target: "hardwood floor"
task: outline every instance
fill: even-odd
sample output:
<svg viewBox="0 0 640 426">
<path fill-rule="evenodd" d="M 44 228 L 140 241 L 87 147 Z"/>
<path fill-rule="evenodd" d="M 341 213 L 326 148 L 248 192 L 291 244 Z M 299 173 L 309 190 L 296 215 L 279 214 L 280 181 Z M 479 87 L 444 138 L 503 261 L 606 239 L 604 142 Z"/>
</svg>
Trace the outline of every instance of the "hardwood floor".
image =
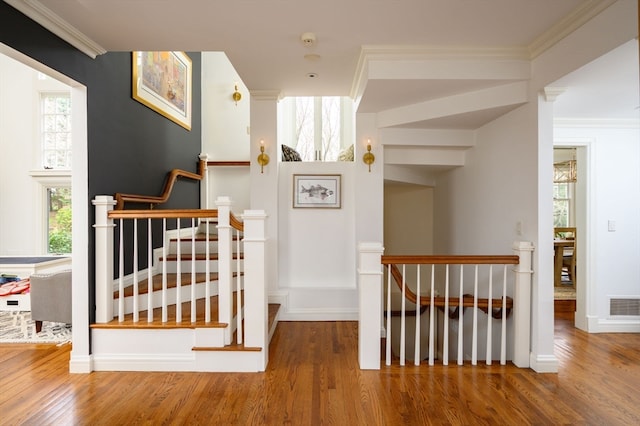
<svg viewBox="0 0 640 426">
<path fill-rule="evenodd" d="M 561 366 L 558 374 L 540 374 L 510 366 L 433 366 L 384 367 L 379 371 L 360 371 L 357 362 L 357 324 L 353 322 L 280 322 L 272 340 L 268 370 L 259 374 L 185 373 L 141 373 L 99 372 L 86 374 L 68 374 L 69 346 L 0 344 L 0 425 L 132 425 L 141 424 L 272 425 L 307 425 L 326 424 L 349 425 L 498 424 L 517 425 L 524 424 L 553 425 L 564 424 L 623 425 L 640 424 L 640 334 L 587 334 L 574 328 L 566 316 L 556 320 L 556 353 Z"/>
</svg>

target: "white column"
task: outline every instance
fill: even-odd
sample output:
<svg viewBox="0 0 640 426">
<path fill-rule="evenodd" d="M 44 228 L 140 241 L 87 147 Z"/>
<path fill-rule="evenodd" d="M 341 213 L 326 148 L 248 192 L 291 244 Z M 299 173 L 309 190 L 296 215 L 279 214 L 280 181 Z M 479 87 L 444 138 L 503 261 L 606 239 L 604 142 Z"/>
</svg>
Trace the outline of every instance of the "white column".
<svg viewBox="0 0 640 426">
<path fill-rule="evenodd" d="M 358 274 L 359 296 L 359 314 L 358 337 L 359 364 L 361 369 L 380 369 L 381 358 L 380 347 L 382 324 L 382 272 L 381 257 L 384 250 L 380 243 L 364 242 L 359 244 Z"/>
<path fill-rule="evenodd" d="M 262 347 L 262 355 L 261 362 L 258 366 L 258 371 L 264 371 L 268 362 L 268 313 L 266 267 L 266 250 L 265 223 L 267 216 L 263 210 L 245 210 L 242 216 L 244 223 L 244 270 L 245 276 L 244 285 L 245 339 L 244 343 L 246 347 Z"/>
<path fill-rule="evenodd" d="M 513 244 L 514 254 L 518 255 L 520 260 L 515 269 L 515 284 L 513 300 L 514 330 L 514 349 L 513 362 L 517 367 L 526 368 L 530 367 L 531 337 L 531 308 L 532 298 L 531 294 L 532 270 L 532 255 L 534 248 L 532 242 L 520 241 Z"/>
<path fill-rule="evenodd" d="M 232 229 L 230 225 L 230 215 L 232 203 L 230 197 L 221 197 L 216 198 L 216 204 L 218 208 L 218 281 L 219 285 L 218 298 L 218 307 L 219 317 L 218 321 L 230 324 L 225 330 L 225 345 L 230 344 L 233 331 L 233 298 L 232 275 Z"/>
<path fill-rule="evenodd" d="M 107 323 L 113 319 L 113 262 L 114 252 L 113 248 L 114 240 L 113 231 L 114 225 L 112 220 L 108 218 L 108 212 L 111 211 L 116 203 L 112 196 L 96 196 L 92 203 L 95 207 L 95 223 L 93 226 L 95 230 L 95 288 L 96 310 L 96 323 Z"/>
</svg>

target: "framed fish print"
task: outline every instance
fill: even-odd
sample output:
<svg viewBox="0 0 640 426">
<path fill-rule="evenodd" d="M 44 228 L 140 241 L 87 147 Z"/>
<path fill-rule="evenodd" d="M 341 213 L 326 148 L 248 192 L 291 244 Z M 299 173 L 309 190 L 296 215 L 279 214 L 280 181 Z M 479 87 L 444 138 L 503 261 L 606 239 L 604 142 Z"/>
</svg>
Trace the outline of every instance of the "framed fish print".
<svg viewBox="0 0 640 426">
<path fill-rule="evenodd" d="M 133 51 L 132 88 L 132 98 L 188 130 L 191 130 L 192 112 L 192 61 L 184 52 L 164 51 Z"/>
<path fill-rule="evenodd" d="M 318 175 L 299 175 L 297 174 L 293 176 L 293 208 L 341 208 L 341 175 L 320 174 Z"/>
</svg>

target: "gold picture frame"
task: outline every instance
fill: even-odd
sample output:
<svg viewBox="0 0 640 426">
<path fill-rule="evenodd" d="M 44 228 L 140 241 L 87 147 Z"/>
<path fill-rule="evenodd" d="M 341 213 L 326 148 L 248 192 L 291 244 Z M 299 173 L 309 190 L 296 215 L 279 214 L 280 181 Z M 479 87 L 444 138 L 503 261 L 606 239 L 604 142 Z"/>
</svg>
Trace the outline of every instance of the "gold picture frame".
<svg viewBox="0 0 640 426">
<path fill-rule="evenodd" d="M 191 131 L 192 117 L 192 61 L 184 52 L 168 51 L 149 52 L 145 51 L 133 51 L 132 56 L 132 98 L 178 124 L 186 129 Z"/>
</svg>

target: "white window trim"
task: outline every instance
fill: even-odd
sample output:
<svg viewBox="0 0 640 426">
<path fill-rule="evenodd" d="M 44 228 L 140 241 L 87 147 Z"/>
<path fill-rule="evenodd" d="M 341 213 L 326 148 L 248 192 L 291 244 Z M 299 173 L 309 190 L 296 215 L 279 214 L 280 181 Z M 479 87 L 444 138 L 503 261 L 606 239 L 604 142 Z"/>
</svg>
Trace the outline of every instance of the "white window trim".
<svg viewBox="0 0 640 426">
<path fill-rule="evenodd" d="M 35 185 L 35 192 L 33 195 L 35 212 L 39 212 L 37 216 L 35 233 L 38 246 L 42 253 L 48 253 L 48 242 L 47 237 L 48 233 L 47 208 L 47 189 L 54 187 L 72 187 L 72 174 L 71 170 L 54 170 L 45 169 L 41 170 L 31 170 L 29 174 L 38 185 Z"/>
</svg>

